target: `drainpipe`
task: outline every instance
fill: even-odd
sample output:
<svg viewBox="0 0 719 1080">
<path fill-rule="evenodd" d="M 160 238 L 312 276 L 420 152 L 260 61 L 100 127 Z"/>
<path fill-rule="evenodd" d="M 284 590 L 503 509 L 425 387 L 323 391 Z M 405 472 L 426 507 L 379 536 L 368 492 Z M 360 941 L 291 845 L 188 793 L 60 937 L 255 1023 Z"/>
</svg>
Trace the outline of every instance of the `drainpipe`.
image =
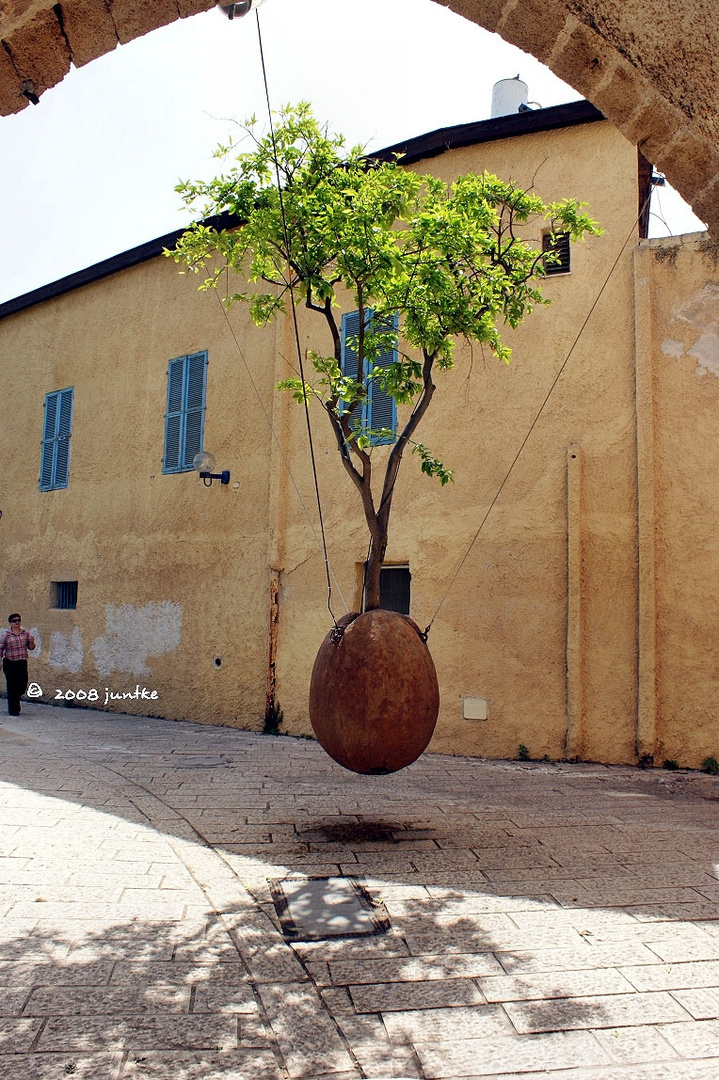
<svg viewBox="0 0 719 1080">
<path fill-rule="evenodd" d="M 269 651 L 265 716 L 265 725 L 271 724 L 276 715 L 276 669 L 279 611 L 279 573 L 273 571 L 270 583 L 270 613 L 269 636 Z"/>
</svg>

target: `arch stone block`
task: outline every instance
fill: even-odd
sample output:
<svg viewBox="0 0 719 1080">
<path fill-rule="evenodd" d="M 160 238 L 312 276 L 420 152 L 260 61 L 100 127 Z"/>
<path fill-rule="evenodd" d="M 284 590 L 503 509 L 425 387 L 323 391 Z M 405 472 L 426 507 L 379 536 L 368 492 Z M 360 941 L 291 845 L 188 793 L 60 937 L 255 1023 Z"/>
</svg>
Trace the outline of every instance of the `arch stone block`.
<svg viewBox="0 0 719 1080">
<path fill-rule="evenodd" d="M 108 8 L 94 0 L 70 0 L 61 6 L 63 27 L 71 55 L 72 62 L 77 68 L 114 50 L 118 43 L 116 29 Z"/>
<path fill-rule="evenodd" d="M 39 94 L 61 81 L 70 69 L 70 53 L 55 12 L 51 9 L 39 11 L 23 24 L 13 36 L 11 42 L 5 44 L 20 84 L 16 89 L 21 92 L 23 82 L 32 81 L 35 93 Z"/>
<path fill-rule="evenodd" d="M 109 4 L 110 12 L 116 28 L 118 41 L 123 44 L 148 33 L 154 29 L 168 24 L 181 17 L 175 0 L 154 0 L 150 5 L 143 0 L 110 0 Z"/>
<path fill-rule="evenodd" d="M 21 81 L 16 70 L 9 53 L 5 48 L 0 47 L 0 100 L 2 104 L 0 110 L 3 114 L 8 115 L 18 112 L 28 105 L 28 101 L 21 93 Z"/>
</svg>

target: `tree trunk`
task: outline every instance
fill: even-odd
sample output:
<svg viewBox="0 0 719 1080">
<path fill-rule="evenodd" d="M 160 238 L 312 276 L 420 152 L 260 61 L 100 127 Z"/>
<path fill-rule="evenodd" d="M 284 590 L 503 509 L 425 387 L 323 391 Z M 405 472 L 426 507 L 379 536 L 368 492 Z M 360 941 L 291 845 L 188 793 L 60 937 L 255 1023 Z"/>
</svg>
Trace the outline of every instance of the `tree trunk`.
<svg viewBox="0 0 719 1080">
<path fill-rule="evenodd" d="M 369 555 L 365 571 L 364 610 L 369 611 L 380 607 L 380 576 L 388 541 L 388 535 L 385 529 L 380 539 L 372 538 Z"/>
</svg>

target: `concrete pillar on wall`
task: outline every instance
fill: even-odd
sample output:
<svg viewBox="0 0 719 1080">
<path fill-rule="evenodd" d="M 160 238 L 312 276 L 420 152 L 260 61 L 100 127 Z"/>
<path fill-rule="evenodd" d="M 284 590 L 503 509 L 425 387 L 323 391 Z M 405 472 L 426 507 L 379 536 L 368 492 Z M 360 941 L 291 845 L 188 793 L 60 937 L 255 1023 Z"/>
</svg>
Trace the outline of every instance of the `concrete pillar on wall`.
<svg viewBox="0 0 719 1080">
<path fill-rule="evenodd" d="M 269 628 L 267 682 L 265 713 L 265 723 L 271 725 L 277 721 L 277 664 L 280 627 L 280 599 L 281 577 L 285 566 L 289 469 L 286 460 L 288 409 L 293 403 L 288 395 L 272 391 L 270 400 L 262 406 L 272 433 L 269 473 L 268 540 L 267 561 L 269 573 Z M 284 357 L 291 354 L 290 322 L 288 318 L 277 318 L 275 325 L 275 369 L 272 386 L 286 377 Z"/>
<path fill-rule="evenodd" d="M 581 756 L 583 726 L 582 645 L 582 519 L 581 512 L 582 490 L 582 459 L 580 445 L 575 443 L 570 445 L 567 452 L 567 627 L 566 655 L 567 691 L 567 730 L 565 746 L 565 757 L 570 760 Z"/>
<path fill-rule="evenodd" d="M 655 439 L 651 311 L 651 250 L 646 246 L 639 245 L 634 254 L 635 362 L 635 389 L 637 446 L 638 540 L 638 614 L 637 618 L 638 676 L 638 701 L 636 735 L 636 748 L 639 759 L 653 758 L 656 744 L 657 689 L 656 682 L 656 600 L 655 531 Z"/>
</svg>

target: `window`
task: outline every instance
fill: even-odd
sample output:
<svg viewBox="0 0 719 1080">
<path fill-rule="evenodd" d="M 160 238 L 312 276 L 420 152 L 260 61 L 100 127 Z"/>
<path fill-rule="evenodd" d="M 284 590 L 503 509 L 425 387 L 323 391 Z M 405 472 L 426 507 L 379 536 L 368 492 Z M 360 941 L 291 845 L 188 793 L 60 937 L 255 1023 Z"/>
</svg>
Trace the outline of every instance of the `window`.
<svg viewBox="0 0 719 1080">
<path fill-rule="evenodd" d="M 165 417 L 165 444 L 163 466 L 163 473 L 192 471 L 194 458 L 203 448 L 207 358 L 206 351 L 171 359 L 168 369 L 167 411 Z"/>
<path fill-rule="evenodd" d="M 52 587 L 52 602 L 51 606 L 56 609 L 75 609 L 77 606 L 77 593 L 78 581 L 56 581 L 51 583 Z"/>
<path fill-rule="evenodd" d="M 545 255 L 550 254 L 554 257 L 550 260 L 544 259 L 545 271 L 547 275 L 565 274 L 570 272 L 571 268 L 570 243 L 570 232 L 553 232 L 549 231 L 542 234 L 542 249 Z"/>
<path fill-rule="evenodd" d="M 353 425 L 365 429 L 389 429 L 394 433 L 396 429 L 396 405 L 394 399 L 383 390 L 376 379 L 370 379 L 368 387 L 368 397 L 366 401 L 356 406 L 353 412 Z M 358 371 L 358 359 L 355 345 L 359 332 L 359 312 L 355 311 L 342 316 L 342 370 L 345 375 L 356 379 Z M 396 348 L 382 349 L 377 359 L 375 366 L 379 368 L 390 366 L 397 359 Z M 372 445 L 390 444 L 394 442 L 394 435 L 374 436 L 370 435 L 370 441 Z M 395 340 L 398 323 L 397 316 L 388 316 L 388 326 L 394 330 Z M 369 326 L 374 317 L 372 311 L 365 311 L 365 327 Z"/>
<path fill-rule="evenodd" d="M 385 610 L 395 611 L 406 615 L 410 615 L 410 592 L 411 574 L 408 566 L 390 566 L 381 568 L 380 575 L 380 607 Z"/>
<path fill-rule="evenodd" d="M 73 387 L 63 390 L 46 394 L 44 409 L 45 409 L 39 486 L 41 491 L 49 491 L 68 487 L 70 443 L 73 409 Z"/>
</svg>

